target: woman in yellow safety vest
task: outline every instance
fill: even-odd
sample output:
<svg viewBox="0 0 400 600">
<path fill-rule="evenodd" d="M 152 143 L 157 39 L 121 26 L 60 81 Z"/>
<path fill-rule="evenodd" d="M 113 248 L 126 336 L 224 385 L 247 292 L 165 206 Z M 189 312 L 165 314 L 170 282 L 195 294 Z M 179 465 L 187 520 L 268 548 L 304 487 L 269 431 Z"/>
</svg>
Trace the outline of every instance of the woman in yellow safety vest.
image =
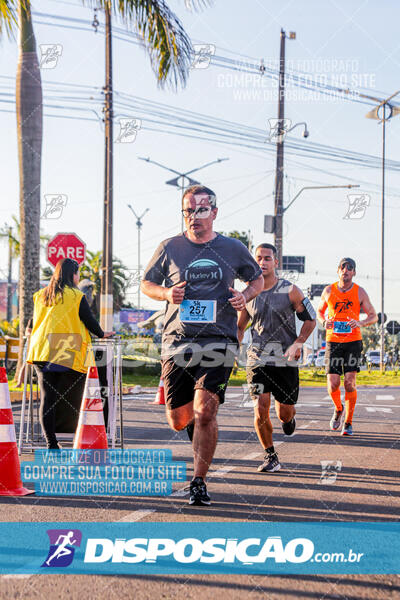
<svg viewBox="0 0 400 600">
<path fill-rule="evenodd" d="M 76 413 L 82 399 L 88 367 L 93 364 L 90 332 L 100 338 L 111 336 L 114 332 L 104 333 L 91 311 L 84 294 L 77 287 L 79 280 L 79 264 L 74 260 L 67 258 L 59 261 L 47 287 L 38 291 L 33 295 L 34 305 L 33 325 L 28 353 L 27 362 L 35 365 L 41 391 L 41 400 L 39 414 L 40 420 L 49 450 L 60 448 L 56 438 L 56 408 L 58 404 L 69 411 L 73 410 Z"/>
</svg>

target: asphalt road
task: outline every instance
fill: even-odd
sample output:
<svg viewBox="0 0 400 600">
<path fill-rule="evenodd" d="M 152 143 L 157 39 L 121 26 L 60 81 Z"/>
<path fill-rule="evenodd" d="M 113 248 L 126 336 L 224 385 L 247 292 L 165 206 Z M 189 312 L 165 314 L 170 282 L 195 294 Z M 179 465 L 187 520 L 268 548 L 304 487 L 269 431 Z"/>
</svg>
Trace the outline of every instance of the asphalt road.
<svg viewBox="0 0 400 600">
<path fill-rule="evenodd" d="M 282 471 L 270 474 L 256 472 L 263 454 L 253 429 L 252 406 L 241 388 L 229 388 L 225 404 L 219 410 L 219 441 L 214 461 L 208 477 L 208 487 L 212 501 L 211 507 L 193 507 L 188 505 L 188 496 L 183 484 L 176 484 L 171 497 L 98 498 L 44 497 L 0 498 L 3 521 L 153 521 L 157 522 L 198 521 L 398 521 L 400 512 L 399 489 L 400 388 L 360 388 L 353 425 L 355 434 L 351 439 L 329 431 L 332 404 L 323 388 L 302 388 L 297 408 L 297 430 L 293 437 L 284 436 L 278 421 L 274 415 L 274 439 L 282 466 Z M 159 576 L 12 575 L 0 577 L 0 598 L 34 599 L 44 596 L 66 599 L 134 597 L 140 599 L 171 598 L 214 598 L 227 592 L 231 598 L 295 599 L 299 598 L 356 600 L 360 598 L 383 599 L 400 598 L 400 577 L 394 575 L 342 576 L 338 575 L 274 576 L 225 575 Z M 170 448 L 174 459 L 188 462 L 188 480 L 192 474 L 191 446 L 185 432 L 175 433 L 166 426 L 163 407 L 149 404 L 155 391 L 125 397 L 125 441 L 128 448 Z M 334 471 L 324 475 L 320 461 L 334 461 Z M 18 406 L 14 416 L 18 422 Z"/>
</svg>

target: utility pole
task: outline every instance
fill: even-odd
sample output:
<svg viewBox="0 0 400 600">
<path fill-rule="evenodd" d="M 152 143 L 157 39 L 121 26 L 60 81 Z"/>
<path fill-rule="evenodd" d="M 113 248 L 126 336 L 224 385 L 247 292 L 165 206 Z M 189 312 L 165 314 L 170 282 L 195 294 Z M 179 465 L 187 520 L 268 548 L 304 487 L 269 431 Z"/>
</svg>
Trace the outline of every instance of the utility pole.
<svg viewBox="0 0 400 600">
<path fill-rule="evenodd" d="M 8 271 L 7 294 L 7 321 L 10 322 L 12 318 L 12 308 L 11 304 L 12 292 L 12 229 L 9 225 L 8 232 L 8 246 L 9 244 L 8 253 Z"/>
<path fill-rule="evenodd" d="M 283 223 L 283 194 L 284 164 L 284 120 L 284 105 L 285 83 L 285 45 L 286 35 L 285 31 L 281 28 L 280 39 L 280 57 L 278 99 L 278 117 L 279 121 L 278 128 L 278 136 L 276 158 L 275 195 L 275 227 L 274 236 L 275 246 L 277 250 L 278 269 L 282 269 L 282 245 Z"/>
<path fill-rule="evenodd" d="M 140 298 L 140 283 L 141 261 L 141 255 L 140 257 L 141 251 L 141 229 L 143 224 L 142 220 L 144 216 L 149 210 L 147 207 L 140 217 L 136 213 L 130 204 L 127 205 L 133 213 L 136 218 L 136 224 L 138 232 L 138 272 L 137 270 L 138 275 L 137 279 L 138 279 L 137 306 L 139 310 L 141 302 Z"/>
<path fill-rule="evenodd" d="M 386 122 L 395 116 L 400 114 L 400 107 L 393 106 L 390 101 L 396 96 L 400 94 L 400 90 L 384 100 L 375 108 L 371 111 L 367 113 L 366 117 L 377 120 L 382 124 L 382 190 L 381 213 L 381 310 L 382 320 L 380 324 L 380 369 L 383 373 L 385 366 L 384 360 L 385 352 L 385 345 L 384 334 L 385 330 L 384 317 L 384 292 L 385 252 L 385 155 L 386 133 Z M 382 113 L 380 115 L 380 109 L 382 109 Z M 386 115 L 386 109 L 388 112 Z"/>
<path fill-rule="evenodd" d="M 284 135 L 286 131 L 284 126 L 285 92 L 285 42 L 287 37 L 292 40 L 296 39 L 296 32 L 290 32 L 288 37 L 285 31 L 281 28 L 280 39 L 280 57 L 278 99 L 278 127 L 276 163 L 275 190 L 274 237 L 274 244 L 277 250 L 278 269 L 282 269 L 283 241 L 283 193 L 284 171 Z M 300 123 L 289 129 L 292 130 L 296 126 L 301 124 L 305 125 L 304 137 L 308 137 L 309 133 L 305 123 Z"/>
<path fill-rule="evenodd" d="M 113 99 L 112 76 L 112 37 L 111 14 L 111 4 L 109 0 L 105 5 L 105 52 L 106 74 L 104 92 L 105 154 L 104 207 L 103 228 L 103 241 L 101 283 L 100 310 L 100 322 L 104 331 L 112 331 L 113 319 L 113 279 L 112 270 L 113 242 L 112 238 L 113 232 Z"/>
<path fill-rule="evenodd" d="M 382 374 L 385 368 L 384 358 L 385 354 L 385 344 L 384 335 L 385 331 L 384 292 L 384 278 L 385 256 L 385 154 L 386 132 L 386 104 L 383 104 L 382 131 L 382 191 L 381 214 L 381 312 L 382 318 L 380 336 L 381 336 L 380 343 L 380 370 Z"/>
</svg>

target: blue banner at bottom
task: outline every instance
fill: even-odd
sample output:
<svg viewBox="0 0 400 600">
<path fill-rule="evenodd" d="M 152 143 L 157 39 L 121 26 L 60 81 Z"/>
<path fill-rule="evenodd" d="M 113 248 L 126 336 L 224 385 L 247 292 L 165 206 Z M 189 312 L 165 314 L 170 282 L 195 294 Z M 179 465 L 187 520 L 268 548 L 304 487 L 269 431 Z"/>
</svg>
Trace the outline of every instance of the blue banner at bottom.
<svg viewBox="0 0 400 600">
<path fill-rule="evenodd" d="M 265 522 L 187 522 L 163 523 L 159 522 L 127 523 L 123 522 L 109 523 L 56 523 L 45 522 L 41 523 L 0 523 L 0 574 L 56 573 L 73 574 L 212 574 L 216 573 L 269 574 L 400 574 L 400 523 L 366 522 L 345 523 Z"/>
</svg>

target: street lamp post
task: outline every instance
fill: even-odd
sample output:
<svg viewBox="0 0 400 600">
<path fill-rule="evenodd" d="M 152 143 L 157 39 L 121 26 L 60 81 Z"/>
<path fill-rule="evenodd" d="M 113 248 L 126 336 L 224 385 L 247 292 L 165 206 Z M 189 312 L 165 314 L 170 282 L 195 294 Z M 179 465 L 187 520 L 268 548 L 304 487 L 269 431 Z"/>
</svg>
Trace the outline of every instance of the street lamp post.
<svg viewBox="0 0 400 600">
<path fill-rule="evenodd" d="M 303 191 L 313 189 L 322 189 L 343 188 L 350 189 L 360 187 L 358 184 L 346 184 L 342 185 L 337 185 L 315 186 L 306 186 L 302 188 L 298 192 L 287 206 L 283 208 L 283 212 L 284 214 L 300 195 Z"/>
<path fill-rule="evenodd" d="M 343 188 L 350 189 L 360 187 L 358 184 L 344 184 L 342 185 L 337 185 L 315 186 L 306 186 L 300 189 L 298 193 L 294 197 L 286 207 L 282 207 L 282 215 L 281 219 L 283 224 L 283 216 L 290 207 L 300 195 L 303 191 L 307 190 L 324 189 L 339 188 Z M 275 233 L 276 229 L 276 216 L 269 215 L 265 215 L 264 220 L 264 233 Z"/>
<path fill-rule="evenodd" d="M 381 214 L 381 316 L 381 322 L 380 362 L 380 371 L 384 372 L 384 357 L 385 353 L 384 332 L 385 325 L 384 322 L 384 276 L 385 254 L 385 155 L 386 133 L 386 122 L 396 115 L 400 114 L 400 107 L 393 106 L 390 102 L 394 97 L 400 93 L 399 90 L 383 101 L 375 108 L 371 111 L 367 113 L 366 117 L 377 120 L 382 124 L 382 191 Z M 378 114 L 382 108 L 383 114 Z M 388 114 L 385 113 L 388 109 Z"/>
<path fill-rule="evenodd" d="M 127 205 L 133 213 L 136 218 L 136 223 L 138 234 L 138 263 L 137 280 L 138 286 L 137 299 L 138 309 L 140 309 L 141 300 L 140 299 L 140 282 L 141 260 L 140 252 L 141 250 L 141 236 L 142 220 L 144 216 L 149 210 L 149 207 L 143 212 L 141 216 L 138 216 L 131 205 L 129 204 Z"/>
<path fill-rule="evenodd" d="M 174 186 L 180 189 L 182 195 L 185 188 L 189 185 L 195 185 L 200 183 L 188 176 L 193 173 L 203 169 L 213 164 L 219 163 L 230 159 L 228 158 L 219 158 L 213 161 L 207 163 L 199 167 L 184 173 L 175 170 L 162 164 L 150 159 L 151 158 L 138 157 L 139 159 L 156 165 L 177 175 L 178 176 L 174 178 L 165 182 L 166 184 Z M 181 225 L 182 233 L 184 230 L 184 221 L 182 216 Z"/>
</svg>

